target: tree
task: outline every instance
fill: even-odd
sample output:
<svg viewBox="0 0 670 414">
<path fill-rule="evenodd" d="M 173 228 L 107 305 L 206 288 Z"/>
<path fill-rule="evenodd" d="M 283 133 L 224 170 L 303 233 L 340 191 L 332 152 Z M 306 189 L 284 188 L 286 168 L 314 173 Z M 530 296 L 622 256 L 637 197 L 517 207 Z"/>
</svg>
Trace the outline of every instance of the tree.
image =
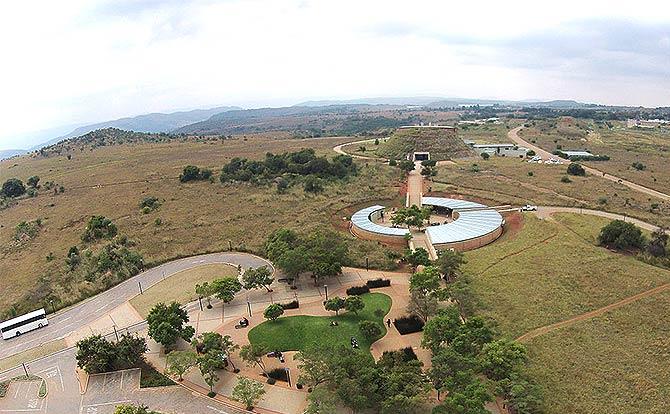
<svg viewBox="0 0 670 414">
<path fill-rule="evenodd" d="M 614 220 L 602 228 L 598 238 L 599 244 L 605 246 L 619 250 L 625 250 L 642 248 L 646 242 L 641 230 L 632 223 L 627 222 L 620 220 Z"/>
<path fill-rule="evenodd" d="M 197 364 L 205 382 L 210 387 L 210 391 L 208 395 L 211 397 L 215 396 L 213 389 L 214 385 L 220 380 L 216 372 L 220 368 L 221 364 L 220 358 L 216 355 L 212 353 L 207 353 L 197 357 Z"/>
<path fill-rule="evenodd" d="M 461 327 L 458 334 L 453 339 L 450 345 L 455 351 L 465 355 L 475 357 L 480 353 L 484 345 L 492 341 L 494 336 L 494 332 L 483 318 L 478 316 L 467 319 Z"/>
<path fill-rule="evenodd" d="M 567 173 L 570 175 L 579 176 L 585 176 L 586 174 L 584 168 L 579 164 L 573 162 L 568 165 L 567 169 Z"/>
<path fill-rule="evenodd" d="M 405 259 L 414 267 L 421 265 L 427 266 L 431 264 L 429 256 L 428 251 L 423 248 L 417 247 L 413 252 L 408 250 L 405 255 Z"/>
<path fill-rule="evenodd" d="M 212 290 L 217 298 L 223 301 L 224 304 L 231 302 L 236 294 L 241 291 L 242 285 L 239 280 L 235 277 L 224 277 L 226 278 L 218 279 L 212 281 Z"/>
<path fill-rule="evenodd" d="M 436 390 L 441 391 L 445 390 L 449 392 L 460 390 L 471 384 L 476 374 L 477 366 L 476 358 L 456 352 L 451 346 L 439 348 L 433 355 L 431 362 L 431 367 L 428 372 L 428 376 Z"/>
<path fill-rule="evenodd" d="M 431 294 L 439 290 L 441 286 L 440 283 L 440 276 L 438 268 L 431 266 L 427 266 L 423 271 L 414 273 L 410 278 L 410 283 L 409 288 L 410 292 L 417 291 L 425 295 Z"/>
<path fill-rule="evenodd" d="M 169 349 L 176 344 L 177 339 L 181 338 L 186 341 L 190 341 L 195 332 L 194 327 L 185 324 L 189 321 L 188 313 L 183 309 L 179 303 L 173 301 L 169 306 L 162 302 L 155 305 L 150 311 L 147 317 L 147 321 L 149 329 L 148 333 L 150 337 L 160 344 Z"/>
<path fill-rule="evenodd" d="M 149 410 L 147 406 L 141 405 L 133 405 L 124 404 L 118 405 L 115 409 L 114 414 L 161 414 L 157 412 Z"/>
<path fill-rule="evenodd" d="M 148 349 L 145 337 L 140 337 L 136 335 L 124 334 L 115 345 L 117 356 L 117 367 L 123 367 L 128 368 L 136 366 L 141 362 L 144 361 L 144 355 L 148 350 Z"/>
<path fill-rule="evenodd" d="M 225 365 L 224 361 L 230 362 L 233 367 L 232 361 L 230 357 L 231 353 L 238 348 L 229 335 L 222 336 L 219 332 L 206 332 L 201 334 L 190 343 L 196 350 L 197 354 L 211 354 L 217 357 L 220 362 L 219 368 L 223 368 Z"/>
<path fill-rule="evenodd" d="M 423 333 L 422 346 L 429 349 L 435 354 L 445 345 L 454 339 L 457 335 L 461 327 L 462 323 L 460 314 L 458 310 L 455 306 L 449 306 L 437 312 L 439 313 L 428 321 L 427 321 L 423 329 Z"/>
<path fill-rule="evenodd" d="M 308 268 L 312 273 L 315 280 L 315 284 L 322 279 L 339 275 L 342 271 L 342 266 L 348 262 L 348 249 L 347 245 L 338 234 L 328 231 L 318 231 L 309 235 L 303 243 L 309 258 L 309 263 Z"/>
<path fill-rule="evenodd" d="M 484 407 L 487 402 L 493 401 L 493 397 L 484 383 L 480 379 L 473 378 L 473 382 L 460 390 L 455 390 L 449 393 L 441 405 L 436 406 L 433 410 L 433 414 L 488 414 L 488 410 Z"/>
<path fill-rule="evenodd" d="M 482 152 L 480 155 L 483 160 L 488 160 L 490 158 L 490 154 L 486 152 Z"/>
<path fill-rule="evenodd" d="M 442 296 L 446 296 L 453 301 L 457 305 L 461 315 L 464 318 L 468 317 L 474 314 L 476 303 L 476 296 L 473 294 L 471 286 L 471 279 L 466 273 L 447 285 L 446 290 Z"/>
<path fill-rule="evenodd" d="M 315 176 L 310 175 L 305 178 L 304 184 L 304 191 L 311 193 L 319 193 L 323 191 L 324 187 L 321 179 Z"/>
<path fill-rule="evenodd" d="M 26 189 L 22 181 L 16 178 L 11 178 L 2 184 L 2 194 L 6 197 L 11 198 L 20 196 L 26 193 Z"/>
<path fill-rule="evenodd" d="M 669 236 L 664 229 L 658 228 L 652 233 L 651 238 L 646 248 L 647 253 L 654 257 L 665 257 L 669 254 L 667 248 Z"/>
<path fill-rule="evenodd" d="M 270 304 L 265 310 L 264 313 L 264 318 L 273 321 L 277 320 L 280 316 L 284 314 L 284 308 L 279 304 Z"/>
<path fill-rule="evenodd" d="M 232 392 L 232 397 L 234 400 L 245 404 L 246 410 L 251 411 L 256 403 L 259 401 L 266 392 L 262 383 L 245 377 L 240 377 Z"/>
<path fill-rule="evenodd" d="M 188 166 L 185 166 L 182 173 L 179 178 L 180 182 L 186 182 L 190 181 L 199 180 L 200 178 L 201 172 L 199 167 L 191 165 L 186 165 Z"/>
<path fill-rule="evenodd" d="M 267 372 L 265 364 L 263 358 L 270 350 L 264 345 L 255 344 L 251 344 L 242 346 L 239 353 L 240 357 L 249 365 L 257 365 L 263 372 L 267 377 Z"/>
<path fill-rule="evenodd" d="M 436 313 L 438 309 L 438 300 L 436 295 L 424 295 L 417 291 L 410 292 L 410 299 L 407 308 L 408 312 L 416 315 L 421 318 L 425 322 L 430 317 Z"/>
<path fill-rule="evenodd" d="M 440 272 L 448 283 L 454 280 L 461 272 L 461 266 L 467 262 L 462 252 L 460 252 L 453 250 L 446 250 L 441 252 L 435 262 L 435 266 L 439 268 Z"/>
<path fill-rule="evenodd" d="M 339 297 L 335 296 L 325 301 L 324 306 L 326 310 L 330 311 L 334 311 L 336 314 L 336 316 L 339 316 L 339 311 L 345 308 L 345 300 Z"/>
<path fill-rule="evenodd" d="M 526 349 L 523 345 L 516 342 L 500 339 L 488 343 L 483 346 L 479 359 L 483 372 L 490 378 L 496 380 L 500 380 L 508 378 L 523 364 L 527 361 L 527 356 Z"/>
<path fill-rule="evenodd" d="M 512 408 L 514 413 L 519 414 L 538 414 L 542 413 L 542 391 L 540 387 L 529 379 L 515 373 L 509 378 L 504 379 L 498 382 L 497 392 L 502 395 L 507 401 L 507 405 Z"/>
<path fill-rule="evenodd" d="M 76 358 L 78 367 L 84 369 L 88 374 L 93 374 L 105 372 L 112 370 L 117 357 L 117 351 L 112 343 L 100 335 L 94 335 L 76 342 L 77 350 Z"/>
<path fill-rule="evenodd" d="M 349 296 L 345 299 L 344 307 L 348 312 L 352 312 L 358 316 L 358 312 L 364 309 L 365 305 L 363 301 L 360 296 L 355 295 Z"/>
<path fill-rule="evenodd" d="M 246 270 L 242 276 L 242 281 L 244 289 L 250 290 L 255 289 L 265 288 L 268 292 L 272 292 L 271 285 L 274 281 L 274 276 L 273 278 L 272 271 L 266 266 L 262 266 L 257 268 L 250 268 Z"/>
<path fill-rule="evenodd" d="M 27 183 L 29 187 L 34 188 L 38 188 L 38 184 L 40 180 L 40 177 L 38 176 L 32 176 L 28 178 Z"/>
<path fill-rule="evenodd" d="M 173 375 L 177 375 L 179 381 L 183 381 L 183 374 L 187 372 L 191 368 L 197 364 L 197 354 L 191 351 L 173 351 L 167 355 L 167 372 Z"/>
<path fill-rule="evenodd" d="M 299 275 L 305 272 L 309 269 L 310 264 L 306 249 L 301 246 L 294 249 L 290 249 L 283 252 L 274 263 L 278 267 L 291 278 L 292 278 L 295 285 L 295 281 L 299 276 Z"/>
<path fill-rule="evenodd" d="M 307 346 L 296 354 L 294 359 L 300 361 L 298 365 L 300 372 L 299 382 L 315 389 L 319 385 L 333 380 L 335 373 L 331 368 L 331 357 L 336 354 L 336 346 L 330 343 L 314 343 Z"/>
<path fill-rule="evenodd" d="M 313 391 L 307 395 L 308 404 L 303 414 L 337 414 L 337 397 L 325 386 L 318 386 L 313 388 Z"/>
<path fill-rule="evenodd" d="M 369 339 L 373 339 L 379 337 L 382 333 L 382 329 L 378 323 L 368 320 L 364 320 L 359 323 L 359 329 L 364 336 Z"/>
<path fill-rule="evenodd" d="M 103 216 L 91 216 L 82 236 L 82 241 L 87 242 L 91 242 L 102 238 L 111 239 L 117 235 L 118 230 L 116 225 L 109 219 Z"/>
<path fill-rule="evenodd" d="M 398 162 L 397 167 L 401 170 L 407 173 L 411 172 L 415 169 L 415 165 L 413 161 L 408 160 L 405 160 Z"/>
<path fill-rule="evenodd" d="M 213 285 L 206 281 L 201 284 L 196 284 L 195 289 L 196 294 L 203 298 L 207 298 L 207 308 L 210 309 L 212 308 L 211 301 L 211 296 L 215 294 Z"/>
</svg>

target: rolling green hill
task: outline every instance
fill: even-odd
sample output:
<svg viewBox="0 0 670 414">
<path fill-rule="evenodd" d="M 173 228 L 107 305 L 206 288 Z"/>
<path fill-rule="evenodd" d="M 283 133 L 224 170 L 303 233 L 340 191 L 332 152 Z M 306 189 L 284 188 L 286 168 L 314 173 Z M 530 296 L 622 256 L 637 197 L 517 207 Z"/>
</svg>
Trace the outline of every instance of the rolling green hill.
<svg viewBox="0 0 670 414">
<path fill-rule="evenodd" d="M 402 159 L 409 153 L 417 151 L 428 151 L 431 155 L 431 159 L 440 160 L 444 160 L 469 156 L 474 154 L 470 148 L 462 141 L 454 131 L 446 129 L 434 129 L 404 128 L 396 130 L 387 142 L 383 143 L 377 151 L 377 154 L 389 158 Z"/>
</svg>

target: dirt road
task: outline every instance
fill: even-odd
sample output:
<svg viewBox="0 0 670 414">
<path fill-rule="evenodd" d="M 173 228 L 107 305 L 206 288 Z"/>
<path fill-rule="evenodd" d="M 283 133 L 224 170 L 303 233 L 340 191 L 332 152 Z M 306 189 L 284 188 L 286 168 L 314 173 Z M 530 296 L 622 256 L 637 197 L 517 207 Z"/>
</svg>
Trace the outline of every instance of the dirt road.
<svg viewBox="0 0 670 414">
<path fill-rule="evenodd" d="M 544 219 L 555 213 L 566 213 L 585 214 L 599 216 L 615 220 L 621 220 L 630 222 L 641 228 L 652 232 L 658 229 L 659 227 L 649 223 L 633 218 L 619 214 L 596 210 L 582 208 L 564 207 L 540 206 L 535 213 L 538 217 Z"/>
<path fill-rule="evenodd" d="M 626 186 L 634 190 L 663 200 L 670 201 L 670 195 L 649 188 L 604 172 L 594 168 L 583 165 L 586 172 Z M 534 151 L 543 158 L 556 158 L 556 156 L 547 151 L 540 148 L 522 139 L 518 133 L 523 127 L 518 127 L 508 131 L 508 138 L 518 144 Z"/>
<path fill-rule="evenodd" d="M 355 144 L 361 144 L 365 143 L 374 142 L 376 139 L 366 139 L 368 140 L 363 140 L 351 142 L 346 143 L 338 145 L 332 148 L 334 151 L 339 154 L 351 156 L 353 158 L 366 160 L 381 161 L 385 162 L 389 160 L 384 158 L 374 157 L 370 157 L 358 155 L 351 154 L 344 151 L 342 147 Z"/>
</svg>

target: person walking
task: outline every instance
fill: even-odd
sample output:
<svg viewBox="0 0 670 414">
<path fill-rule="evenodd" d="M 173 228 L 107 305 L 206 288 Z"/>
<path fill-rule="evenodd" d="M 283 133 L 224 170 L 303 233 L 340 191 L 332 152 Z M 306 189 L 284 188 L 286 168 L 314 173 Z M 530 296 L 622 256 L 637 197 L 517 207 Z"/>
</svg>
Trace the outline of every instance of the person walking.
<svg viewBox="0 0 670 414">
<path fill-rule="evenodd" d="M 386 323 L 389 328 L 390 328 L 391 324 L 391 320 L 390 319 L 391 318 L 387 319 Z"/>
</svg>

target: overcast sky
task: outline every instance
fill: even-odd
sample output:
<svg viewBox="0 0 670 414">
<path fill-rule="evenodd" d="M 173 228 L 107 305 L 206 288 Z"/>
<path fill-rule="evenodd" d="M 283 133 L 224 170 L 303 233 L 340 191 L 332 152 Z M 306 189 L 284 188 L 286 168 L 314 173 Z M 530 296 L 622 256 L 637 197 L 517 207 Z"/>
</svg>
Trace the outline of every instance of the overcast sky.
<svg viewBox="0 0 670 414">
<path fill-rule="evenodd" d="M 148 113 L 232 104 L 247 107 L 288 105 L 304 100 L 390 96 L 428 96 L 515 99 L 572 99 L 609 104 L 670 106 L 670 5 L 666 2 L 563 1 L 559 2 L 525 1 L 410 1 L 326 0 L 128 1 L 35 1 L 21 0 L 0 4 L 0 94 L 0 148 L 26 148 L 31 131 Z"/>
</svg>

